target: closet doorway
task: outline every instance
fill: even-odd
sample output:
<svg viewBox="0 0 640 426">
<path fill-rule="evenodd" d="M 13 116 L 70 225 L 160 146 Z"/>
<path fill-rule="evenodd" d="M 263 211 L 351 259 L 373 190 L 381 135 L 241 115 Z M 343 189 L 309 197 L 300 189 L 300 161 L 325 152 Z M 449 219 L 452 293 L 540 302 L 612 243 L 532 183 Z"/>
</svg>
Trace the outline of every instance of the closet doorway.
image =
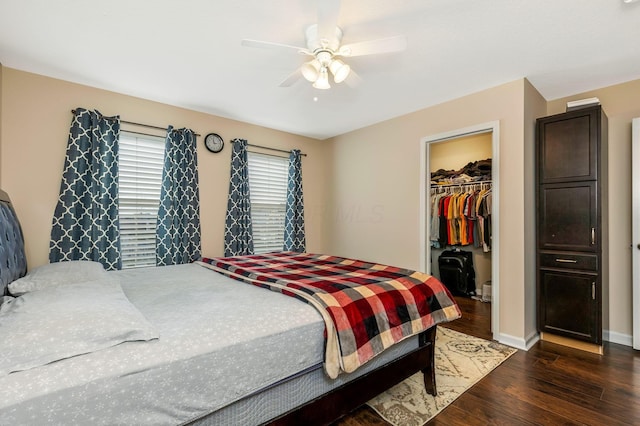
<svg viewBox="0 0 640 426">
<path fill-rule="evenodd" d="M 475 286 L 478 292 L 477 299 L 482 299 L 481 293 L 485 290 L 484 300 L 491 300 L 491 334 L 497 341 L 499 337 L 499 270 L 498 266 L 499 252 L 499 219 L 498 215 L 499 209 L 499 173 L 499 123 L 496 121 L 427 137 L 421 139 L 421 203 L 421 269 L 440 278 L 438 257 L 445 250 L 461 250 L 472 254 L 475 273 Z M 483 219 L 474 222 L 475 229 L 475 242 L 469 242 L 470 235 L 465 236 L 461 242 L 459 234 L 454 240 L 450 234 L 445 235 L 447 227 L 443 227 L 440 231 L 433 227 L 432 202 L 445 198 L 451 199 L 456 193 L 459 201 L 470 195 L 486 197 L 490 202 L 484 203 L 487 199 L 475 198 L 483 201 L 486 215 L 490 215 L 490 229 L 479 227 Z M 432 185 L 431 173 L 438 170 L 445 171 L 436 175 L 446 177 L 437 185 Z M 491 159 L 491 173 L 489 177 L 486 173 L 487 159 Z M 456 176 L 454 172 L 462 172 L 463 176 Z M 481 228 L 486 232 L 478 232 Z"/>
</svg>

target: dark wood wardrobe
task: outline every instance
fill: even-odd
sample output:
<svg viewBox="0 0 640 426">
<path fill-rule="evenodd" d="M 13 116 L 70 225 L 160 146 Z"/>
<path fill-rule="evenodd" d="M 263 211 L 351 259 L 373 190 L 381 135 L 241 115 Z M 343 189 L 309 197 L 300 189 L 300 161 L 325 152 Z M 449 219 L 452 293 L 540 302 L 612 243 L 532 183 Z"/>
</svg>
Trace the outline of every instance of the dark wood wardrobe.
<svg viewBox="0 0 640 426">
<path fill-rule="evenodd" d="M 606 254 L 607 222 L 606 217 L 607 183 L 607 117 L 599 105 L 537 119 L 537 158 L 537 281 L 538 325 L 539 331 L 597 345 L 602 345 L 602 300 L 607 258 Z"/>
</svg>

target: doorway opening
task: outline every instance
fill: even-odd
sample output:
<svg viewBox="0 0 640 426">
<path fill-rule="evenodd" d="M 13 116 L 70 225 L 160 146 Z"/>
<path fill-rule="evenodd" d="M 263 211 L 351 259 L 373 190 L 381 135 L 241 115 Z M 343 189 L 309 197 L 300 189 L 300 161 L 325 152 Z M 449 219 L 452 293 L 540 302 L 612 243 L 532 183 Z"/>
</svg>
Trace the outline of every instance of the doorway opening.
<svg viewBox="0 0 640 426">
<path fill-rule="evenodd" d="M 491 181 L 481 186 L 451 184 L 449 192 L 459 192 L 467 190 L 479 190 L 490 188 L 492 199 L 488 206 L 491 226 L 491 235 L 488 251 L 486 245 L 472 250 L 476 275 L 476 287 L 478 294 L 485 291 L 490 294 L 483 294 L 483 298 L 491 302 L 491 321 L 490 334 L 495 340 L 499 337 L 499 270 L 498 266 L 499 250 L 499 122 L 495 121 L 422 138 L 420 142 L 421 154 L 420 214 L 421 222 L 421 268 L 428 273 L 439 277 L 438 264 L 438 257 L 443 251 L 432 234 L 432 202 L 431 173 L 437 169 L 457 169 L 467 164 L 473 156 L 484 157 L 474 159 L 479 160 L 491 159 Z M 438 187 L 436 191 L 446 191 Z"/>
</svg>

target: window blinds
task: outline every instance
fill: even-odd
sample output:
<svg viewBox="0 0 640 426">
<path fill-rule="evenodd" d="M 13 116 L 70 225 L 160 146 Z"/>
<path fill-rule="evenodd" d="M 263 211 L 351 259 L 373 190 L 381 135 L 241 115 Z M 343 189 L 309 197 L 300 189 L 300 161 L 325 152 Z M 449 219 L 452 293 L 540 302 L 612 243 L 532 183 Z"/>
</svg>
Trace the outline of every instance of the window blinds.
<svg viewBox="0 0 640 426">
<path fill-rule="evenodd" d="M 254 251 L 256 254 L 274 251 L 282 251 L 283 247 L 288 173 L 288 158 L 248 152 L 249 183 L 251 202 L 251 211 L 253 230 Z"/>
<path fill-rule="evenodd" d="M 119 210 L 122 268 L 130 268 L 156 265 L 155 249 L 156 245 L 156 226 L 162 178 L 165 142 L 163 138 L 129 133 L 121 131 L 119 145 Z"/>
</svg>

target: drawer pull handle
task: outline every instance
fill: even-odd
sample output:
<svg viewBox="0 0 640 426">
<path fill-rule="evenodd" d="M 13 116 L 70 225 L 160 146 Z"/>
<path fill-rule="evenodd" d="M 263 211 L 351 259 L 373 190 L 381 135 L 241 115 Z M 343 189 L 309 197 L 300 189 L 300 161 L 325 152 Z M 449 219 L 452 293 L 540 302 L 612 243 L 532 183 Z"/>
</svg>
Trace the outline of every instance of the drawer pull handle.
<svg viewBox="0 0 640 426">
<path fill-rule="evenodd" d="M 561 263 L 577 263 L 577 260 L 569 259 L 556 258 L 555 261 Z"/>
<path fill-rule="evenodd" d="M 596 300 L 596 287 L 595 282 L 592 282 L 592 299 L 595 300 Z"/>
<path fill-rule="evenodd" d="M 595 239 L 595 228 L 591 228 L 591 244 L 594 245 L 596 244 Z"/>
</svg>

